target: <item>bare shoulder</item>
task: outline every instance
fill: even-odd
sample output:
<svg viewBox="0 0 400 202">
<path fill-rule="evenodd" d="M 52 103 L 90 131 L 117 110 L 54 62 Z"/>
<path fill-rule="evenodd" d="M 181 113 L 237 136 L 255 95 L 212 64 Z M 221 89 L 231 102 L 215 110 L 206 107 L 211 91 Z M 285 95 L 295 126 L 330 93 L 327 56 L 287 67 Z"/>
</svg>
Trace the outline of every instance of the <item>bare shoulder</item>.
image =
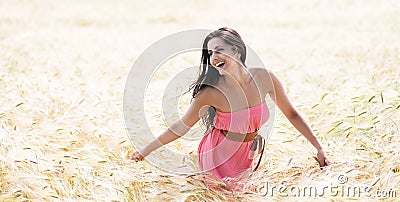
<svg viewBox="0 0 400 202">
<path fill-rule="evenodd" d="M 271 72 L 271 71 L 263 67 L 251 67 L 249 69 L 248 67 L 248 71 L 252 74 L 253 77 L 269 77 Z"/>
<path fill-rule="evenodd" d="M 257 85 L 259 85 L 263 87 L 264 90 L 265 88 L 267 92 L 271 91 L 273 88 L 273 83 L 272 79 L 273 75 L 272 71 L 266 68 L 262 67 L 250 67 L 252 68 L 248 68 L 248 70 L 252 75 L 254 80 L 256 81 Z"/>
<path fill-rule="evenodd" d="M 221 92 L 215 88 L 210 86 L 205 86 L 199 91 L 193 100 L 193 101 L 197 102 L 201 105 L 208 105 L 213 106 L 215 103 L 217 99 L 221 94 Z"/>
<path fill-rule="evenodd" d="M 191 105 L 196 112 L 196 108 L 199 111 L 200 115 L 199 117 L 203 117 L 207 112 L 210 106 L 218 108 L 222 99 L 221 98 L 222 93 L 218 90 L 215 88 L 210 86 L 206 86 L 201 89 L 193 99 Z"/>
</svg>

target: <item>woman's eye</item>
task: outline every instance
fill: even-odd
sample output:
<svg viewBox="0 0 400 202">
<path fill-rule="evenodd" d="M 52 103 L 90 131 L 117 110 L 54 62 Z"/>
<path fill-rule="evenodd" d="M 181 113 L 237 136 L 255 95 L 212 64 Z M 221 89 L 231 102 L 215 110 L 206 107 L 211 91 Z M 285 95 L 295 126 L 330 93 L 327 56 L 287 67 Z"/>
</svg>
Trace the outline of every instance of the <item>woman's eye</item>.
<svg viewBox="0 0 400 202">
<path fill-rule="evenodd" d="M 219 49 L 214 51 L 210 50 L 208 51 L 208 55 L 211 56 L 214 54 L 219 54 L 223 53 L 224 49 Z"/>
</svg>

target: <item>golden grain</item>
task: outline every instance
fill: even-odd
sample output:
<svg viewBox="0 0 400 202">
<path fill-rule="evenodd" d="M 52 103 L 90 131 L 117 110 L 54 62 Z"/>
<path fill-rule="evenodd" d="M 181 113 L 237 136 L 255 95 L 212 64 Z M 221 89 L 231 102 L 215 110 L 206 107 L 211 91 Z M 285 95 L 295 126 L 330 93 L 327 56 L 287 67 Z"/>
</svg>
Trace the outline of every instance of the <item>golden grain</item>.
<svg viewBox="0 0 400 202">
<path fill-rule="evenodd" d="M 400 59 L 398 1 L 325 1 L 307 0 L 297 4 L 290 1 L 188 1 L 151 2 L 127 1 L 61 1 L 35 0 L 1 2 L 0 15 L 0 201 L 221 201 L 300 200 L 349 200 L 366 198 L 352 197 L 290 198 L 278 195 L 265 197 L 251 191 L 229 192 L 221 184 L 206 188 L 200 175 L 182 176 L 162 172 L 146 162 L 134 163 L 127 159 L 134 150 L 124 128 L 122 110 L 125 79 L 133 62 L 152 43 L 169 34 L 186 29 L 199 28 L 215 29 L 222 26 L 229 26 L 238 30 L 246 42 L 254 48 L 267 66 L 281 78 L 293 103 L 306 118 L 324 145 L 333 166 L 321 171 L 314 159 L 315 150 L 278 111 L 273 132 L 266 149 L 266 156 L 259 170 L 242 182 L 248 187 L 270 182 L 278 186 L 285 182 L 290 185 L 323 187 L 330 183 L 337 183 L 337 175 L 345 173 L 349 179 L 348 185 L 372 185 L 374 190 L 396 190 L 400 195 L 399 97 Z M 152 120 L 152 131 L 158 133 L 167 127 L 157 107 L 162 98 L 157 96 L 171 74 L 192 63 L 196 65 L 200 58 L 189 57 L 169 62 L 169 69 L 160 70 L 160 74 L 145 101 L 146 112 Z M 182 162 L 189 168 L 196 167 L 196 144 L 187 145 L 181 140 L 169 148 L 192 154 L 189 159 L 181 160 L 174 156 L 157 156 L 160 161 Z M 139 126 L 145 120 L 131 120 Z M 187 105 L 189 100 L 182 99 L 182 105 Z M 181 113 L 187 106 L 180 106 Z M 142 134 L 152 134 L 146 130 Z"/>
</svg>

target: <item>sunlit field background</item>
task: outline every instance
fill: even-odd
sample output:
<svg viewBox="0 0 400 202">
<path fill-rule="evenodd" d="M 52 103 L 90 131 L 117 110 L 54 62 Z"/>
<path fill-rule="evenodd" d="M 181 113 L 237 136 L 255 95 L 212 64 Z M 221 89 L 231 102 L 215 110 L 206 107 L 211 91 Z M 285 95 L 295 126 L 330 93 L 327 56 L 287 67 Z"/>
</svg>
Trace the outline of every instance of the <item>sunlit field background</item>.
<svg viewBox="0 0 400 202">
<path fill-rule="evenodd" d="M 400 36 L 400 1 L 326 1 L 310 0 L 298 2 L 290 1 L 162 1 L 90 1 L 0 0 L 0 201 L 44 200 L 49 201 L 80 200 L 90 201 L 194 201 L 327 200 L 339 201 L 356 199 L 367 200 L 383 199 L 393 201 L 400 199 Z M 320 195 L 324 186 L 337 186 L 340 176 L 348 178 L 343 187 L 371 187 L 370 196 L 349 196 L 340 189 L 335 195 L 326 189 L 324 196 L 286 197 L 276 192 L 272 195 L 248 191 L 240 192 L 225 191 L 223 187 L 207 188 L 197 175 L 183 176 L 161 171 L 147 162 L 134 163 L 127 158 L 135 149 L 132 145 L 125 129 L 123 114 L 123 98 L 126 78 L 135 59 L 154 42 L 172 33 L 194 28 L 215 29 L 224 26 L 232 27 L 242 35 L 243 40 L 255 50 L 268 68 L 275 72 L 282 81 L 292 102 L 306 119 L 324 146 L 333 166 L 321 171 L 314 157 L 317 151 L 290 124 L 278 110 L 274 122 L 273 133 L 267 145 L 266 156 L 261 166 L 250 179 L 249 183 L 258 186 L 268 183 L 278 186 L 318 187 Z M 170 62 L 164 78 L 161 72 L 153 84 L 162 87 L 168 82 L 167 74 L 200 62 L 199 58 Z M 146 108 L 149 114 L 155 113 L 162 101 L 154 94 L 149 93 Z M 158 121 L 146 135 L 156 134 L 164 129 L 161 114 Z M 197 151 L 197 145 L 184 145 L 182 149 L 177 143 L 175 149 L 189 153 Z M 187 107 L 184 100 L 180 106 L 181 111 Z M 139 125 L 147 120 L 133 120 Z"/>
</svg>

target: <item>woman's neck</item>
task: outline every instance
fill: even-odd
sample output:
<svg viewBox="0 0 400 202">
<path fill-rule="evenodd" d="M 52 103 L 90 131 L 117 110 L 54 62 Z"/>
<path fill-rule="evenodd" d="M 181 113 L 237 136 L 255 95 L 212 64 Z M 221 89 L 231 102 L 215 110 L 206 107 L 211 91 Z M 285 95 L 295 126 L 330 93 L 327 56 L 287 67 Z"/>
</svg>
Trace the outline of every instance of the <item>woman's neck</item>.
<svg viewBox="0 0 400 202">
<path fill-rule="evenodd" d="M 237 64 L 239 65 L 235 68 L 234 69 L 233 67 L 234 71 L 226 73 L 225 78 L 226 85 L 230 87 L 235 87 L 239 85 L 241 87 L 243 87 L 248 84 L 251 80 L 252 79 L 250 74 L 241 64 Z"/>
</svg>

